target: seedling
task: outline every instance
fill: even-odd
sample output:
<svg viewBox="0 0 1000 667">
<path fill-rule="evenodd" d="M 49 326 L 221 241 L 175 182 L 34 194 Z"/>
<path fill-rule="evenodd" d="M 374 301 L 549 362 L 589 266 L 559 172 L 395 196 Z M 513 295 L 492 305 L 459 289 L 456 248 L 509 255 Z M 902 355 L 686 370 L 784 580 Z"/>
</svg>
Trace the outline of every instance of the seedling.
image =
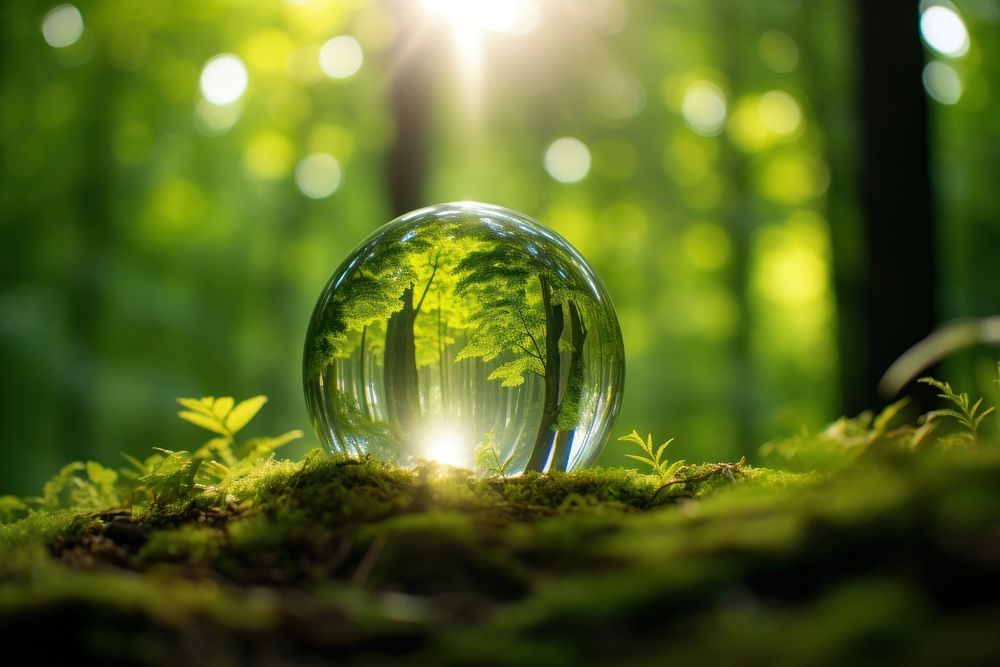
<svg viewBox="0 0 1000 667">
<path fill-rule="evenodd" d="M 672 438 L 661 444 L 654 453 L 652 435 L 648 434 L 647 440 L 643 440 L 634 429 L 630 434 L 620 437 L 618 441 L 630 442 L 638 446 L 642 451 L 644 455 L 625 454 L 629 458 L 650 466 L 657 475 L 664 481 L 672 479 L 677 471 L 686 463 L 682 459 L 671 464 L 663 455 L 667 447 L 673 442 Z"/>
</svg>

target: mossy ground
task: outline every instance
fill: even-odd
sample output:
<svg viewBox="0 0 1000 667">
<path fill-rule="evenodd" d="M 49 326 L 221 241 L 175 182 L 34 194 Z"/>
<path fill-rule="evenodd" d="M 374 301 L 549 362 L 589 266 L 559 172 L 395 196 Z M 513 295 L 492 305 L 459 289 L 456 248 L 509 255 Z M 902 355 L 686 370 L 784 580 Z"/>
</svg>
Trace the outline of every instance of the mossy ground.
<svg viewBox="0 0 1000 667">
<path fill-rule="evenodd" d="M 406 472 L 374 462 L 315 458 L 302 463 L 264 462 L 220 492 L 147 510 L 38 513 L 0 528 L 0 632 L 6 664 L 46 664 L 64 654 L 83 662 L 159 664 L 386 664 L 580 665 L 591 664 L 850 664 L 891 660 L 926 664 L 994 663 L 1000 660 L 1000 600 L 994 591 L 1000 577 L 1000 453 L 992 447 L 938 454 L 879 457 L 820 473 L 796 474 L 752 468 L 691 468 L 686 474 L 699 482 L 672 485 L 656 495 L 659 479 L 623 469 L 483 480 L 454 469 L 429 466 Z"/>
</svg>

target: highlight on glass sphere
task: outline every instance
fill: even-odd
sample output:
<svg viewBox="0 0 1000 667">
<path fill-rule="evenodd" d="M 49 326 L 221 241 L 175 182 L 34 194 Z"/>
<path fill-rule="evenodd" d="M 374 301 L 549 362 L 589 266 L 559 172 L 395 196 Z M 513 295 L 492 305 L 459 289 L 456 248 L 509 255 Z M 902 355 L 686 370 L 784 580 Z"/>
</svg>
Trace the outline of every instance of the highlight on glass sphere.
<svg viewBox="0 0 1000 667">
<path fill-rule="evenodd" d="M 305 393 L 311 420 L 320 439 L 332 453 L 356 456 L 366 454 L 407 467 L 428 460 L 476 470 L 485 475 L 511 475 L 526 471 L 571 470 L 591 465 L 600 453 L 620 405 L 624 371 L 624 351 L 618 320 L 603 283 L 576 250 L 560 236 L 523 214 L 497 206 L 467 202 L 434 206 L 409 213 L 381 227 L 349 255 L 332 276 L 317 302 L 307 333 L 304 363 Z"/>
</svg>

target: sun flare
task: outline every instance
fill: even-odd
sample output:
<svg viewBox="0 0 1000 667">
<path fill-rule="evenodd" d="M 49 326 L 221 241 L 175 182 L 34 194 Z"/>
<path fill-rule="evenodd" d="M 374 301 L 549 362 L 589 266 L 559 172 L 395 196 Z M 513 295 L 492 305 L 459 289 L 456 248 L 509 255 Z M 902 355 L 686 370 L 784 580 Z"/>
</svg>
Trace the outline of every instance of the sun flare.
<svg viewBox="0 0 1000 667">
<path fill-rule="evenodd" d="M 471 462 L 470 452 L 463 445 L 465 441 L 460 430 L 451 425 L 441 424 L 428 430 L 423 440 L 423 451 L 425 458 L 448 465 L 463 467 L 468 467 Z"/>
</svg>

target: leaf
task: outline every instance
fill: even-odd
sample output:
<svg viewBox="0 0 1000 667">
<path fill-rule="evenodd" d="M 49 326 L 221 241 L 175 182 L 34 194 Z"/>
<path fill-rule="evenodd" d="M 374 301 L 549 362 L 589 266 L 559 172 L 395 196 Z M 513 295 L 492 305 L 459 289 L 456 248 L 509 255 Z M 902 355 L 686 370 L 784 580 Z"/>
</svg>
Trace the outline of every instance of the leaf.
<svg viewBox="0 0 1000 667">
<path fill-rule="evenodd" d="M 117 480 L 118 474 L 113 470 L 105 467 L 94 461 L 89 461 L 85 464 L 88 479 L 99 491 L 103 496 L 114 496 L 114 485 Z"/>
<path fill-rule="evenodd" d="M 673 441 L 674 439 L 673 437 L 662 444 L 658 449 L 655 457 L 656 461 L 660 461 L 665 450 Z"/>
<path fill-rule="evenodd" d="M 905 397 L 900 400 L 893 403 L 884 408 L 875 418 L 873 424 L 873 429 L 876 435 L 880 435 L 884 433 L 894 418 L 909 404 L 909 397 Z"/>
<path fill-rule="evenodd" d="M 303 437 L 303 432 L 300 430 L 293 430 L 277 436 L 256 438 L 247 441 L 240 446 L 238 452 L 239 459 L 244 460 L 251 460 L 267 456 L 280 447 L 292 441 Z"/>
<path fill-rule="evenodd" d="M 232 437 L 218 437 L 210 440 L 195 452 L 195 456 L 208 459 L 220 459 L 227 465 L 231 466 L 236 464 L 237 460 L 232 448 Z"/>
<path fill-rule="evenodd" d="M 625 457 L 638 461 L 645 464 L 650 465 L 655 468 L 655 463 L 650 459 L 646 457 L 638 455 L 626 454 L 625 453 Z"/>
<path fill-rule="evenodd" d="M 637 444 L 641 447 L 644 443 L 642 439 L 634 429 L 629 435 L 622 436 L 617 439 L 620 441 L 627 442 L 631 442 Z"/>
<path fill-rule="evenodd" d="M 521 386 L 524 382 L 524 372 L 530 372 L 535 373 L 540 375 L 544 373 L 540 362 L 535 358 L 526 356 L 517 358 L 503 364 L 490 373 L 487 380 L 501 380 L 501 386 L 507 388 Z"/>
<path fill-rule="evenodd" d="M 60 506 L 60 496 L 70 483 L 76 473 L 85 469 L 85 464 L 79 461 L 74 461 L 63 466 L 57 474 L 43 485 L 41 503 L 52 508 Z"/>
<path fill-rule="evenodd" d="M 234 434 L 244 427 L 257 413 L 263 406 L 267 402 L 268 398 L 263 395 L 258 395 L 241 402 L 233 408 L 225 422 L 225 426 Z"/>
<path fill-rule="evenodd" d="M 995 407 L 991 407 L 981 413 L 975 420 L 974 425 L 975 429 L 978 429 L 978 427 L 986 416 L 994 412 L 995 412 Z"/>
<path fill-rule="evenodd" d="M 674 477 L 679 470 L 685 465 L 685 460 L 678 460 L 672 464 L 665 470 L 661 473 L 664 479 L 668 480 Z"/>
<path fill-rule="evenodd" d="M 229 436 L 230 434 L 223 425 L 218 422 L 215 418 L 191 411 L 182 411 L 178 413 L 179 417 L 199 427 L 224 436 Z"/>
<path fill-rule="evenodd" d="M 130 464 L 139 472 L 144 474 L 148 472 L 147 466 L 141 461 L 135 457 L 126 453 L 122 452 L 119 455 L 123 458 Z"/>
<path fill-rule="evenodd" d="M 21 499 L 11 495 L 0 496 L 0 523 L 14 521 L 23 517 L 28 511 L 28 505 Z"/>
<path fill-rule="evenodd" d="M 207 416 L 212 416 L 211 404 L 207 405 L 202 401 L 205 399 L 181 398 L 176 399 L 177 403 L 178 403 L 192 411 L 201 413 Z"/>
<path fill-rule="evenodd" d="M 220 421 L 224 421 L 226 417 L 233 408 L 234 400 L 232 397 L 222 397 L 217 398 L 212 408 L 212 412 Z"/>
<path fill-rule="evenodd" d="M 922 377 L 917 380 L 917 382 L 932 386 L 947 394 L 951 394 L 952 392 L 950 385 L 937 380 L 932 377 Z"/>
</svg>

